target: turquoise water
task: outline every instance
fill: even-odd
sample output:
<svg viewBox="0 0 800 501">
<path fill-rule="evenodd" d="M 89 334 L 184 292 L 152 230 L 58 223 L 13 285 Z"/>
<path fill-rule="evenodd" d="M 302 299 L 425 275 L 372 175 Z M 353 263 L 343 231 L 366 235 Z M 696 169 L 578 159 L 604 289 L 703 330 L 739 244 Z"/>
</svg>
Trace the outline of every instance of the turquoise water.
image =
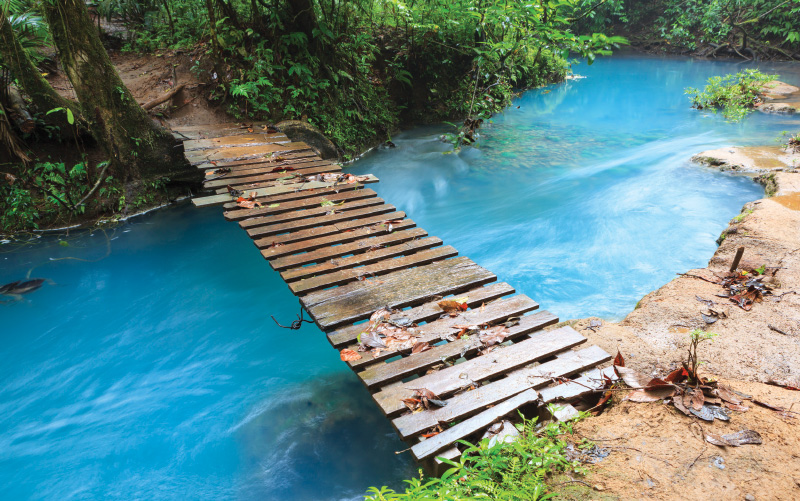
<svg viewBox="0 0 800 501">
<path fill-rule="evenodd" d="M 289 324 L 298 311 L 297 301 L 235 224 L 225 223 L 218 208 L 200 210 L 186 205 L 129 220 L 114 230 L 72 233 L 64 247 L 53 236 L 25 245 L 0 245 L 0 284 L 30 276 L 51 280 L 19 302 L 0 304 L 0 499 L 155 499 L 320 500 L 357 499 L 368 485 L 397 484 L 417 470 L 407 455 L 393 454 L 404 447 L 361 385 L 316 328 L 307 324 L 299 332 L 276 328 L 269 315 Z M 755 116 L 742 125 L 729 125 L 689 109 L 681 88 L 702 83 L 706 76 L 738 68 L 732 64 L 620 57 L 575 69 L 588 78 L 524 94 L 515 107 L 483 129 L 482 148 L 444 156 L 435 129 L 418 129 L 395 138 L 398 149 L 377 151 L 352 167 L 383 178 L 374 188 L 424 227 L 564 318 L 591 315 L 620 318 L 645 294 L 687 268 L 704 264 L 715 249 L 714 239 L 745 202 L 759 197 L 762 191 L 748 179 L 724 175 L 686 163 L 693 152 L 730 143 L 764 143 L 789 126 L 786 118 Z M 785 80 L 800 82 L 796 73 Z"/>
</svg>

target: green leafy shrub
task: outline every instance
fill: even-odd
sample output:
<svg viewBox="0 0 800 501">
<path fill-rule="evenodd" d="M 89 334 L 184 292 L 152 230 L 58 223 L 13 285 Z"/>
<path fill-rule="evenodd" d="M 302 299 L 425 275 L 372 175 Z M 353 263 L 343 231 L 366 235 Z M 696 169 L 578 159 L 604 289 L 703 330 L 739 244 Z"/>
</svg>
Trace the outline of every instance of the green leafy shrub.
<svg viewBox="0 0 800 501">
<path fill-rule="evenodd" d="M 722 110 L 723 116 L 728 120 L 734 122 L 739 121 L 748 115 L 760 100 L 761 88 L 767 83 L 777 79 L 779 75 L 770 75 L 762 73 L 754 69 L 749 69 L 722 77 L 720 76 L 711 77 L 702 91 L 691 87 L 686 89 L 685 93 L 689 95 L 694 108 L 701 109 Z"/>
<path fill-rule="evenodd" d="M 398 492 L 385 486 L 380 488 L 372 487 L 368 491 L 364 501 L 394 501 L 488 499 L 507 501 L 534 501 L 551 498 L 544 480 L 552 473 L 578 468 L 577 464 L 567 459 L 565 455 L 566 442 L 559 436 L 572 432 L 572 423 L 549 423 L 536 430 L 536 419 L 526 420 L 517 426 L 521 433 L 517 440 L 510 442 L 498 442 L 490 448 L 488 438 L 475 445 L 463 442 L 467 446 L 459 462 L 445 460 L 451 467 L 441 477 L 425 479 L 420 471 L 420 478 L 405 480 L 408 485 L 404 492 Z"/>
</svg>

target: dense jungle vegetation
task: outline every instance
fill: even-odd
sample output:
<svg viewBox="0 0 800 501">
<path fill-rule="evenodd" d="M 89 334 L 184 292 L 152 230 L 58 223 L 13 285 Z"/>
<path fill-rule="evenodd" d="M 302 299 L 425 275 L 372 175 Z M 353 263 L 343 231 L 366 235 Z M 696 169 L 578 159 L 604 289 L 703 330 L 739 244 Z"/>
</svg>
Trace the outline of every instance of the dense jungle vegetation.
<svg viewBox="0 0 800 501">
<path fill-rule="evenodd" d="M 81 0 L 3 0 L 0 21 L 0 135 L 3 145 L 0 222 L 6 233 L 135 210 L 148 204 L 148 194 L 191 174 L 172 136 L 141 109 L 115 71 L 106 49 L 115 48 L 134 53 L 177 52 L 190 55 L 196 76 L 205 84 L 205 97 L 238 119 L 278 121 L 286 119 L 306 120 L 332 138 L 345 160 L 391 136 L 392 131 L 413 123 L 452 120 L 460 125 L 452 137 L 457 146 L 472 143 L 478 124 L 506 106 L 516 91 L 564 79 L 576 57 L 591 63 L 598 55 L 608 55 L 629 37 L 648 49 L 755 58 L 800 58 L 799 0 L 549 0 L 536 3 L 492 0 L 356 0 L 102 0 L 88 5 Z M 42 75 L 60 71 L 68 77 L 75 100 L 62 97 Z"/>
</svg>

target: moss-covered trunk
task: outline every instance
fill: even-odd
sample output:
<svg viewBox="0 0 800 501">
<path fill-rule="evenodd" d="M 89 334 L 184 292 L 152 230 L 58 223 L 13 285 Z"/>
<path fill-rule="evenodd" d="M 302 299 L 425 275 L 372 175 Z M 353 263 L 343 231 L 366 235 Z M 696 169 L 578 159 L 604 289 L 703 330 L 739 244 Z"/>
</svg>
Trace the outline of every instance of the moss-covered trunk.
<svg viewBox="0 0 800 501">
<path fill-rule="evenodd" d="M 40 112 L 44 113 L 57 108 L 70 109 L 77 123 L 81 123 L 79 108 L 77 104 L 59 95 L 42 76 L 39 70 L 32 62 L 19 42 L 5 13 L 0 11 L 0 56 L 3 62 L 10 70 L 12 75 L 16 78 L 23 90 L 31 99 Z M 59 127 L 63 137 L 72 137 L 71 129 L 76 126 L 68 123 L 66 112 L 62 111 L 45 116 L 48 122 Z"/>
<path fill-rule="evenodd" d="M 114 68 L 101 42 L 82 0 L 44 0 L 44 10 L 61 62 L 78 98 L 92 134 L 108 155 L 116 171 L 127 180 L 140 179 L 172 174 L 185 170 L 188 166 L 179 143 L 174 139 L 170 132 L 154 123 L 134 99 Z"/>
</svg>

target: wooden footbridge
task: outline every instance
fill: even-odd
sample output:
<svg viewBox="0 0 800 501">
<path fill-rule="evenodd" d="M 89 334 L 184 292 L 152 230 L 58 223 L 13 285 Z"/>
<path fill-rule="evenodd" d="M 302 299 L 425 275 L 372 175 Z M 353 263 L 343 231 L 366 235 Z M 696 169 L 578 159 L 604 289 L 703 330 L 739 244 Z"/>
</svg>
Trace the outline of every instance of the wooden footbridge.
<svg viewBox="0 0 800 501">
<path fill-rule="evenodd" d="M 310 147 L 260 123 L 174 128 L 175 136 L 183 139 L 187 159 L 206 173 L 205 187 L 216 194 L 194 199 L 195 206 L 223 205 L 225 219 L 239 224 L 286 283 L 350 368 L 355 372 L 418 460 L 459 457 L 456 440 L 478 435 L 501 418 L 522 407 L 572 399 L 594 388 L 608 371 L 595 368 L 612 357 L 597 346 L 584 347 L 585 337 L 570 327 L 543 330 L 560 321 L 526 295 L 516 295 L 511 285 L 496 281 L 496 276 L 417 226 L 406 214 L 382 199 L 367 184 L 379 182 L 373 175 L 358 177 L 342 173 L 340 166 L 320 158 Z M 565 417 L 576 411 L 566 402 L 555 415 Z"/>
</svg>

